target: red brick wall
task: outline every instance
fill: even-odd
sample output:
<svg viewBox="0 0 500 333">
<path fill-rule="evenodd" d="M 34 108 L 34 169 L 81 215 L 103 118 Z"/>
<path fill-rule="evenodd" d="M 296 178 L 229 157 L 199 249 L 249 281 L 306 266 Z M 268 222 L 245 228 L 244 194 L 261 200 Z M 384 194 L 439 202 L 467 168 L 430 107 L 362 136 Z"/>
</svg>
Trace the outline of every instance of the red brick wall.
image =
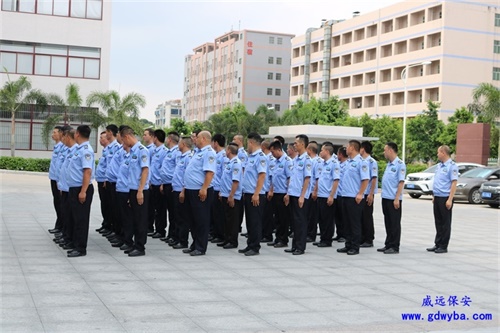
<svg viewBox="0 0 500 333">
<path fill-rule="evenodd" d="M 459 124 L 457 129 L 456 162 L 469 162 L 487 165 L 487 161 L 489 156 L 490 132 L 490 125 L 479 123 L 477 124 Z"/>
</svg>

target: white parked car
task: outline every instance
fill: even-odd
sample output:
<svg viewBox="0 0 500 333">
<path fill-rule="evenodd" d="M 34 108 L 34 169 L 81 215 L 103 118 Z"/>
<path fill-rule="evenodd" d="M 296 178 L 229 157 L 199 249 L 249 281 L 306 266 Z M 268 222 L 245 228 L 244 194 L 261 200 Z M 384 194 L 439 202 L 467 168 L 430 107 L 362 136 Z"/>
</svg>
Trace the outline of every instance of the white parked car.
<svg viewBox="0 0 500 333">
<path fill-rule="evenodd" d="M 408 174 L 405 180 L 404 190 L 413 198 L 418 198 L 424 195 L 432 195 L 434 176 L 438 164 L 436 164 L 427 169 L 422 172 Z M 457 163 L 459 171 L 459 175 L 469 170 L 479 167 L 483 167 L 483 165 L 474 163 L 467 163 L 461 162 Z"/>
</svg>

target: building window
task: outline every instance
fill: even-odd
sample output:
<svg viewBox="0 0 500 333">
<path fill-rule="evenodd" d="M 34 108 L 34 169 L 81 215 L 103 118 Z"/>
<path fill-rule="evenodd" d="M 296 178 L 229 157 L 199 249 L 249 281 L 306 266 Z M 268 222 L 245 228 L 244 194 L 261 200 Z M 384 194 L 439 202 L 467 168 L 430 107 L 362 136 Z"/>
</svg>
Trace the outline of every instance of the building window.
<svg viewBox="0 0 500 333">
<path fill-rule="evenodd" d="M 493 80 L 498 81 L 500 81 L 500 68 L 498 67 L 494 67 L 493 70 Z"/>
<path fill-rule="evenodd" d="M 278 45 L 282 45 L 283 43 L 283 38 L 282 37 L 278 37 L 277 39 L 277 43 Z"/>
<path fill-rule="evenodd" d="M 267 95 L 269 96 L 273 95 L 272 94 L 273 89 L 271 88 L 267 88 Z"/>
<path fill-rule="evenodd" d="M 80 47 L 51 44 L 25 43 L 0 40 L 0 72 L 4 72 L 6 67 L 7 72 L 21 74 L 80 78 L 95 79 L 100 79 L 100 61 L 101 51 L 97 48 Z"/>
<path fill-rule="evenodd" d="M 272 72 L 268 72 L 267 76 L 268 80 L 272 80 L 273 78 L 273 73 Z"/>
<path fill-rule="evenodd" d="M 25 0 L 21 1 L 11 0 L 2 0 L 2 11 L 8 11 L 38 14 L 70 17 L 102 20 L 102 14 L 103 0 Z"/>
<path fill-rule="evenodd" d="M 495 26 L 500 27 L 500 14 L 495 14 Z"/>
<path fill-rule="evenodd" d="M 274 44 L 274 37 L 269 37 L 269 44 Z"/>
<path fill-rule="evenodd" d="M 274 109 L 277 113 L 278 112 L 280 111 L 280 104 L 275 104 Z"/>
<path fill-rule="evenodd" d="M 499 40 L 495 40 L 494 43 L 494 53 L 500 54 L 500 42 Z"/>
<path fill-rule="evenodd" d="M 273 64 L 274 62 L 274 58 L 272 57 L 268 57 L 268 64 Z"/>
<path fill-rule="evenodd" d="M 282 58 L 281 57 L 277 57 L 276 59 L 276 63 L 277 65 L 281 65 L 282 63 Z"/>
<path fill-rule="evenodd" d="M 281 96 L 281 89 L 275 89 L 275 95 L 277 96 Z"/>
<path fill-rule="evenodd" d="M 281 80 L 282 74 L 280 73 L 276 73 L 276 80 Z"/>
</svg>

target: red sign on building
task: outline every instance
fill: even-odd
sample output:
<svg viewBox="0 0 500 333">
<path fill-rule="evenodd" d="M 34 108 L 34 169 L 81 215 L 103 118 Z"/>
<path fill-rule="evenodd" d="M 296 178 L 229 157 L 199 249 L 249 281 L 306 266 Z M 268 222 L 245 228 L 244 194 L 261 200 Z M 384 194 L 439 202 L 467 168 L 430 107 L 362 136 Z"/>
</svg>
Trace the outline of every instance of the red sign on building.
<svg viewBox="0 0 500 333">
<path fill-rule="evenodd" d="M 247 55 L 253 55 L 253 43 L 252 41 L 248 41 L 247 44 Z"/>
</svg>

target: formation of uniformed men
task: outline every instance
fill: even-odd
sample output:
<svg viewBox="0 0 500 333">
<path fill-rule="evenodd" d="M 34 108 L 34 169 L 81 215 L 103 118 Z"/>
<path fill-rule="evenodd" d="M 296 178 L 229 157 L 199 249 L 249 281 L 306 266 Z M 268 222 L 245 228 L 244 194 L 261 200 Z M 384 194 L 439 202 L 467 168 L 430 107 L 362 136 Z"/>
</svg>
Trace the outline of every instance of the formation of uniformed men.
<svg viewBox="0 0 500 333">
<path fill-rule="evenodd" d="M 127 126 L 108 125 L 99 140 L 104 152 L 95 168 L 93 148 L 89 145 L 90 127 L 83 125 L 75 130 L 68 126 L 55 128 L 52 137 L 56 142 L 49 174 L 57 217 L 55 228 L 48 231 L 55 234 L 54 241 L 68 251 L 68 257 L 86 256 L 93 177 L 97 181 L 103 219 L 102 226 L 96 230 L 109 240 L 111 244 L 132 257 L 145 255 L 147 236 L 164 241 L 170 246 L 192 256 L 205 255 L 210 241 L 225 249 L 239 248 L 238 237 L 245 214 L 247 243 L 237 251 L 246 256 L 259 255 L 262 243 L 295 255 L 304 255 L 308 241 L 319 248 L 332 247 L 333 241 L 346 243 L 336 252 L 357 255 L 361 247 L 373 247 L 374 234 L 373 217 L 374 196 L 378 189 L 378 162 L 371 157 L 372 145 L 368 142 L 351 141 L 335 153 L 333 143 L 323 143 L 309 142 L 307 135 L 297 135 L 293 144 L 286 146 L 281 135 L 264 142 L 259 134 L 251 133 L 246 137 L 247 147 L 245 151 L 243 136 L 237 134 L 227 146 L 225 136 L 202 131 L 193 133 L 190 137 L 182 137 L 176 132 L 146 130 L 143 134 L 144 147 L 138 140 L 133 130 Z M 405 164 L 397 156 L 398 146 L 390 141 L 385 145 L 384 155 L 388 162 L 382 180 L 382 204 L 386 233 L 385 247 L 376 250 L 387 254 L 399 253 L 401 233 L 402 194 L 406 170 Z M 446 253 L 450 237 L 452 204 L 458 171 L 450 156 L 449 147 L 443 146 L 438 149 L 439 166 L 434 185 L 434 211 L 437 234 L 434 247 L 427 249 L 436 253 Z M 316 241 L 318 224 L 320 239 Z M 189 232 L 193 241 L 189 245 Z"/>
</svg>

